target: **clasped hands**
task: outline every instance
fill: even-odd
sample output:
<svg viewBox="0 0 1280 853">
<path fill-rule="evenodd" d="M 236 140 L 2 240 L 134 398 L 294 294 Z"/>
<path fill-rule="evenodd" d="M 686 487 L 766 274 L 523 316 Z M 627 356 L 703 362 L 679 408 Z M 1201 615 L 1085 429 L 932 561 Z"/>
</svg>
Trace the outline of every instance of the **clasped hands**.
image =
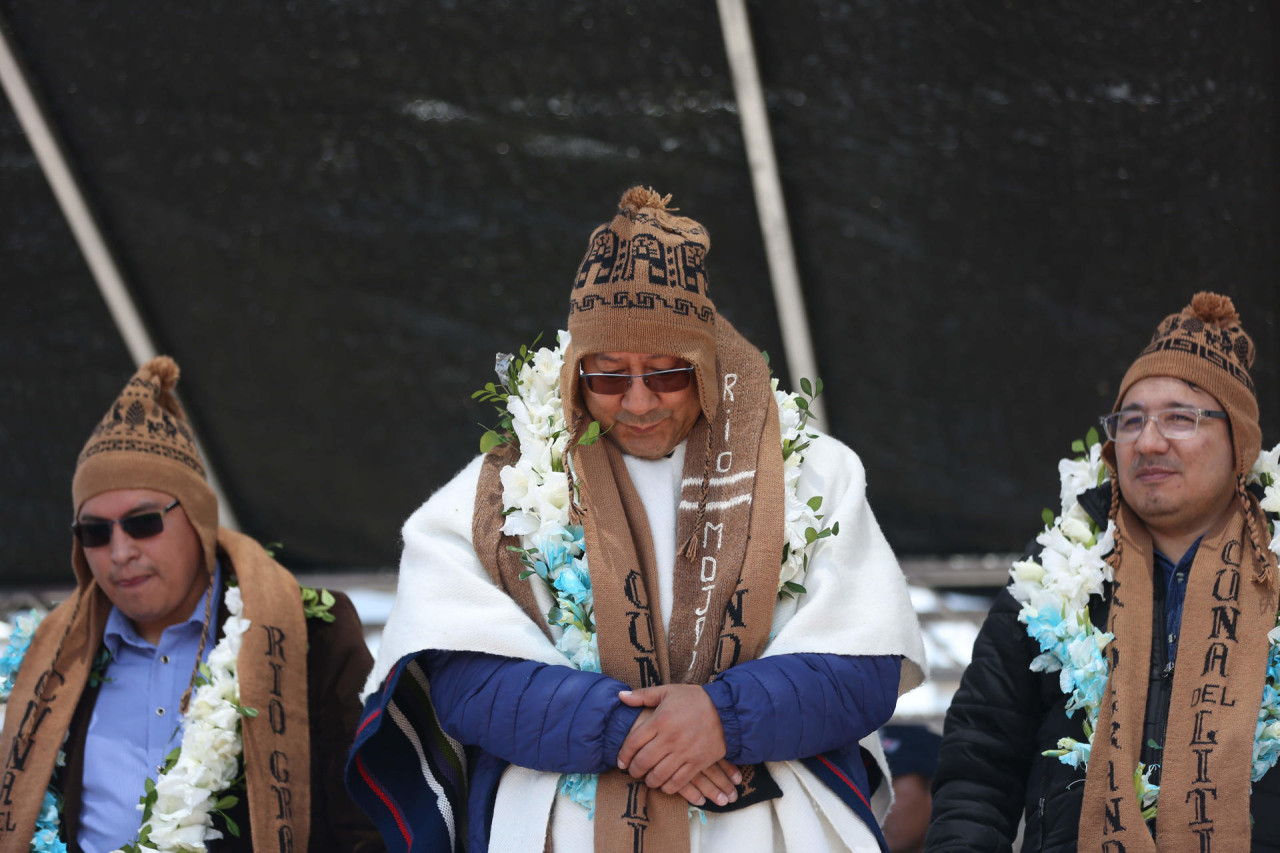
<svg viewBox="0 0 1280 853">
<path fill-rule="evenodd" d="M 719 715 L 707 692 L 699 685 L 672 684 L 619 692 L 623 704 L 643 709 L 633 724 L 618 753 L 618 767 L 634 778 L 643 780 L 647 786 L 684 797 L 691 805 L 700 806 L 709 800 L 725 805 L 737 799 L 736 787 L 743 779 L 737 766 L 725 760 L 726 745 Z"/>
</svg>

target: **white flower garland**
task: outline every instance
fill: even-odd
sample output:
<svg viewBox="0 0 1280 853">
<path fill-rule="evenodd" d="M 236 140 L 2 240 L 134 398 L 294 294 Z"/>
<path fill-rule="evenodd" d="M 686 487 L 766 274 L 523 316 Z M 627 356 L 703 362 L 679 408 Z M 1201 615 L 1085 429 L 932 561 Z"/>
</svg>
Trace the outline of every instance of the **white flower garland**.
<svg viewBox="0 0 1280 853">
<path fill-rule="evenodd" d="M 1046 529 L 1036 538 L 1042 549 L 1037 558 L 1015 562 L 1010 569 L 1012 595 L 1022 606 L 1018 616 L 1043 652 L 1030 664 L 1033 672 L 1060 672 L 1060 688 L 1068 696 L 1067 715 L 1084 708 L 1084 743 L 1068 737 L 1059 740 L 1057 749 L 1045 752 L 1074 767 L 1086 767 L 1108 675 L 1108 664 L 1104 651 L 1114 635 L 1096 629 L 1089 618 L 1088 599 L 1103 593 L 1103 585 L 1113 579 L 1112 568 L 1104 559 L 1114 548 L 1115 524 L 1111 520 L 1103 532 L 1079 504 L 1081 494 L 1108 479 L 1096 430 L 1091 430 L 1085 441 L 1077 441 L 1072 448 L 1083 455 L 1059 461 L 1061 512 L 1057 517 L 1045 509 Z M 1251 780 L 1256 781 L 1280 760 L 1280 623 L 1267 635 L 1270 643 L 1266 681 L 1255 734 Z M 1280 514 L 1280 445 L 1261 453 L 1246 482 L 1264 486 L 1263 511 Z M 1139 763 L 1134 782 L 1145 820 L 1155 816 L 1159 787 L 1150 783 L 1151 769 Z M 1276 532 L 1269 546 L 1280 556 L 1280 532 Z"/>
<path fill-rule="evenodd" d="M 201 677 L 182 720 L 183 735 L 180 747 L 168 756 L 164 769 L 154 783 L 148 778 L 143 799 L 139 806 L 144 818 L 138 840 L 111 853 L 202 853 L 207 850 L 205 842 L 224 837 L 220 831 L 213 829 L 213 814 L 236 805 L 237 798 L 219 796 L 234 784 L 241 773 L 240 760 L 242 751 L 241 716 L 256 716 L 256 710 L 244 708 L 240 703 L 237 660 L 243 637 L 251 622 L 242 618 L 243 604 L 239 587 L 229 584 L 223 600 L 229 614 L 223 626 L 223 635 L 200 668 Z"/>
<path fill-rule="evenodd" d="M 495 366 L 499 382 L 490 384 L 472 396 L 487 401 L 500 401 L 501 428 L 515 434 L 521 452 L 516 462 L 501 469 L 504 514 L 503 533 L 519 538 L 521 557 L 527 568 L 521 578 L 537 575 L 546 583 L 556 602 L 546 614 L 549 622 L 563 630 L 555 645 L 576 669 L 600 672 L 591 585 L 581 526 L 570 524 L 570 494 L 563 464 L 569 432 L 564 415 L 559 382 L 570 334 L 562 330 L 557 334 L 557 347 L 532 350 L 524 346 L 518 355 L 500 355 Z M 838 534 L 838 523 L 829 528 L 822 526 L 821 496 L 802 502 L 797 491 L 804 451 L 813 435 L 805 432 L 809 402 L 821 392 L 821 383 L 801 382 L 807 397 L 778 390 L 776 378 L 771 384 L 779 411 L 784 459 L 785 540 L 779 584 L 779 597 L 791 597 L 806 592 L 801 584 L 812 548 L 819 539 Z M 561 791 L 593 811 L 595 775 L 568 774 L 562 778 Z M 493 430 L 482 439 L 482 451 L 505 439 Z M 592 423 L 582 441 L 589 443 L 599 438 L 599 427 Z"/>
<path fill-rule="evenodd" d="M 234 806 L 237 798 L 218 796 L 232 786 L 240 774 L 241 737 L 240 716 L 256 716 L 256 711 L 240 706 L 237 660 L 243 636 L 251 622 L 242 618 L 243 604 L 239 587 L 228 584 L 223 600 L 229 615 L 223 626 L 223 636 L 200 667 L 200 677 L 182 721 L 183 735 L 180 747 L 171 752 L 157 781 L 146 779 L 144 796 L 138 807 L 144 817 L 138 840 L 111 853 L 200 853 L 207 850 L 205 841 L 221 838 L 223 833 L 212 828 L 213 813 Z M 0 700 L 6 702 L 34 631 L 41 619 L 35 611 L 17 615 L 5 654 L 0 657 Z M 32 853 L 65 853 L 66 847 L 60 837 L 60 798 L 51 790 L 46 791 L 31 846 Z"/>
</svg>

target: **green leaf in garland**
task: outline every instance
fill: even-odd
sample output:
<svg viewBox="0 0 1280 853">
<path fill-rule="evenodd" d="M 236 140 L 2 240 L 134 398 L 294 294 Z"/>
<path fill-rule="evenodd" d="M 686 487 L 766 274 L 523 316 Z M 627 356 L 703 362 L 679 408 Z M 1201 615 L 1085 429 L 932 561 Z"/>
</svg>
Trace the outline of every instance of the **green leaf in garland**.
<svg viewBox="0 0 1280 853">
<path fill-rule="evenodd" d="M 226 824 L 228 832 L 235 838 L 240 838 L 240 830 L 237 823 L 230 816 L 223 813 L 222 816 Z"/>
<path fill-rule="evenodd" d="M 95 656 L 89 674 L 88 682 L 91 687 L 95 687 L 105 683 L 110 683 L 115 680 L 105 674 L 112 660 L 111 651 L 104 645 Z"/>
<path fill-rule="evenodd" d="M 588 426 L 583 435 L 579 440 L 578 444 L 585 446 L 590 446 L 596 443 L 602 435 L 599 422 L 593 420 Z"/>
<path fill-rule="evenodd" d="M 823 497 L 819 495 L 814 497 L 807 501 L 807 505 L 815 512 L 820 509 L 823 501 Z"/>
<path fill-rule="evenodd" d="M 328 590 L 305 587 L 300 587 L 304 614 L 304 618 L 315 619 L 330 623 L 334 622 L 335 618 L 331 610 L 336 601 L 333 595 Z"/>
<path fill-rule="evenodd" d="M 812 384 L 808 378 L 802 377 L 800 380 L 800 386 L 803 392 L 811 397 L 813 396 L 813 388 Z"/>
<path fill-rule="evenodd" d="M 801 584 L 790 581 L 786 581 L 784 584 L 784 588 L 792 593 L 801 594 L 807 593 L 807 589 L 803 586 Z"/>
<path fill-rule="evenodd" d="M 1071 448 L 1074 452 L 1079 453 L 1084 453 L 1086 450 L 1085 443 L 1081 440 L 1077 439 L 1072 442 Z"/>
<path fill-rule="evenodd" d="M 1054 523 L 1055 515 L 1050 509 L 1046 508 L 1042 510 L 1042 519 L 1046 526 L 1050 526 Z"/>
<path fill-rule="evenodd" d="M 1090 447 L 1099 442 L 1099 434 L 1096 427 L 1090 427 L 1086 434 L 1085 443 Z"/>
<path fill-rule="evenodd" d="M 488 430 L 481 436 L 480 443 L 480 452 L 486 454 L 490 451 L 504 442 L 501 435 L 493 430 Z"/>
</svg>

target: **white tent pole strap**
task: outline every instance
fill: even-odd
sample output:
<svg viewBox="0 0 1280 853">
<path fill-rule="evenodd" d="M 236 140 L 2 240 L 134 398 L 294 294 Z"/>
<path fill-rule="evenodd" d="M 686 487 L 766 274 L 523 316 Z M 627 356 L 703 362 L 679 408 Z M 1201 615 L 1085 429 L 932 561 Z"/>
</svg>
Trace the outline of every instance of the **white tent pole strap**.
<svg viewBox="0 0 1280 853">
<path fill-rule="evenodd" d="M 139 313 L 44 114 L 40 108 L 17 58 L 5 27 L 0 24 L 0 82 L 31 146 L 135 365 L 141 366 L 157 354 L 156 346 Z M 234 529 L 238 527 L 234 514 L 204 453 L 209 483 L 219 502 L 220 524 Z"/>
<path fill-rule="evenodd" d="M 716 0 L 742 126 L 747 156 L 782 337 L 793 391 L 799 391 L 801 377 L 815 378 L 819 377 L 791 235 L 777 163 L 744 0 Z M 825 419 L 820 401 L 811 408 L 815 427 L 826 429 Z"/>
</svg>

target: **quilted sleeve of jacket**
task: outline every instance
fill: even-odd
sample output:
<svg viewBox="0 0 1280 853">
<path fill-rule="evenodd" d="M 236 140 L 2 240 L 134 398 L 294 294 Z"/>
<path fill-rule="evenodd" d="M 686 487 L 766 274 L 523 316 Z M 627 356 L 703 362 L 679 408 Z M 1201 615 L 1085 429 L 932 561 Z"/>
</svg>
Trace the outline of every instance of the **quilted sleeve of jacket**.
<svg viewBox="0 0 1280 853">
<path fill-rule="evenodd" d="M 852 745 L 888 721 L 896 705 L 901 662 L 897 656 L 853 656 L 801 653 L 760 658 L 729 668 L 706 688 L 720 715 L 730 762 L 741 764 L 805 758 Z"/>
<path fill-rule="evenodd" d="M 360 690 L 374 662 L 365 643 L 359 617 L 349 598 L 341 592 L 333 592 L 335 602 L 330 611 L 334 622 L 308 618 L 308 702 L 311 731 L 311 851 L 330 851 L 346 853 L 383 853 L 386 849 L 379 832 L 346 792 L 343 780 L 344 763 L 361 715 Z"/>
<path fill-rule="evenodd" d="M 933 811 L 925 849 L 931 853 L 950 851 L 1004 853 L 1012 850 L 1024 804 L 1029 771 L 1037 755 L 1036 734 L 1045 714 L 1036 673 L 1030 671 L 1031 643 L 1017 619 L 1018 603 L 1005 589 L 994 603 L 975 642 L 972 659 L 947 712 L 937 771 L 933 783 Z"/>
<path fill-rule="evenodd" d="M 616 766 L 617 753 L 641 709 L 625 706 L 617 696 L 627 685 L 606 675 L 477 652 L 449 652 L 432 650 L 425 653 L 433 703 L 443 729 L 463 744 L 476 745 L 507 762 L 536 770 L 569 773 L 600 773 Z"/>
</svg>

